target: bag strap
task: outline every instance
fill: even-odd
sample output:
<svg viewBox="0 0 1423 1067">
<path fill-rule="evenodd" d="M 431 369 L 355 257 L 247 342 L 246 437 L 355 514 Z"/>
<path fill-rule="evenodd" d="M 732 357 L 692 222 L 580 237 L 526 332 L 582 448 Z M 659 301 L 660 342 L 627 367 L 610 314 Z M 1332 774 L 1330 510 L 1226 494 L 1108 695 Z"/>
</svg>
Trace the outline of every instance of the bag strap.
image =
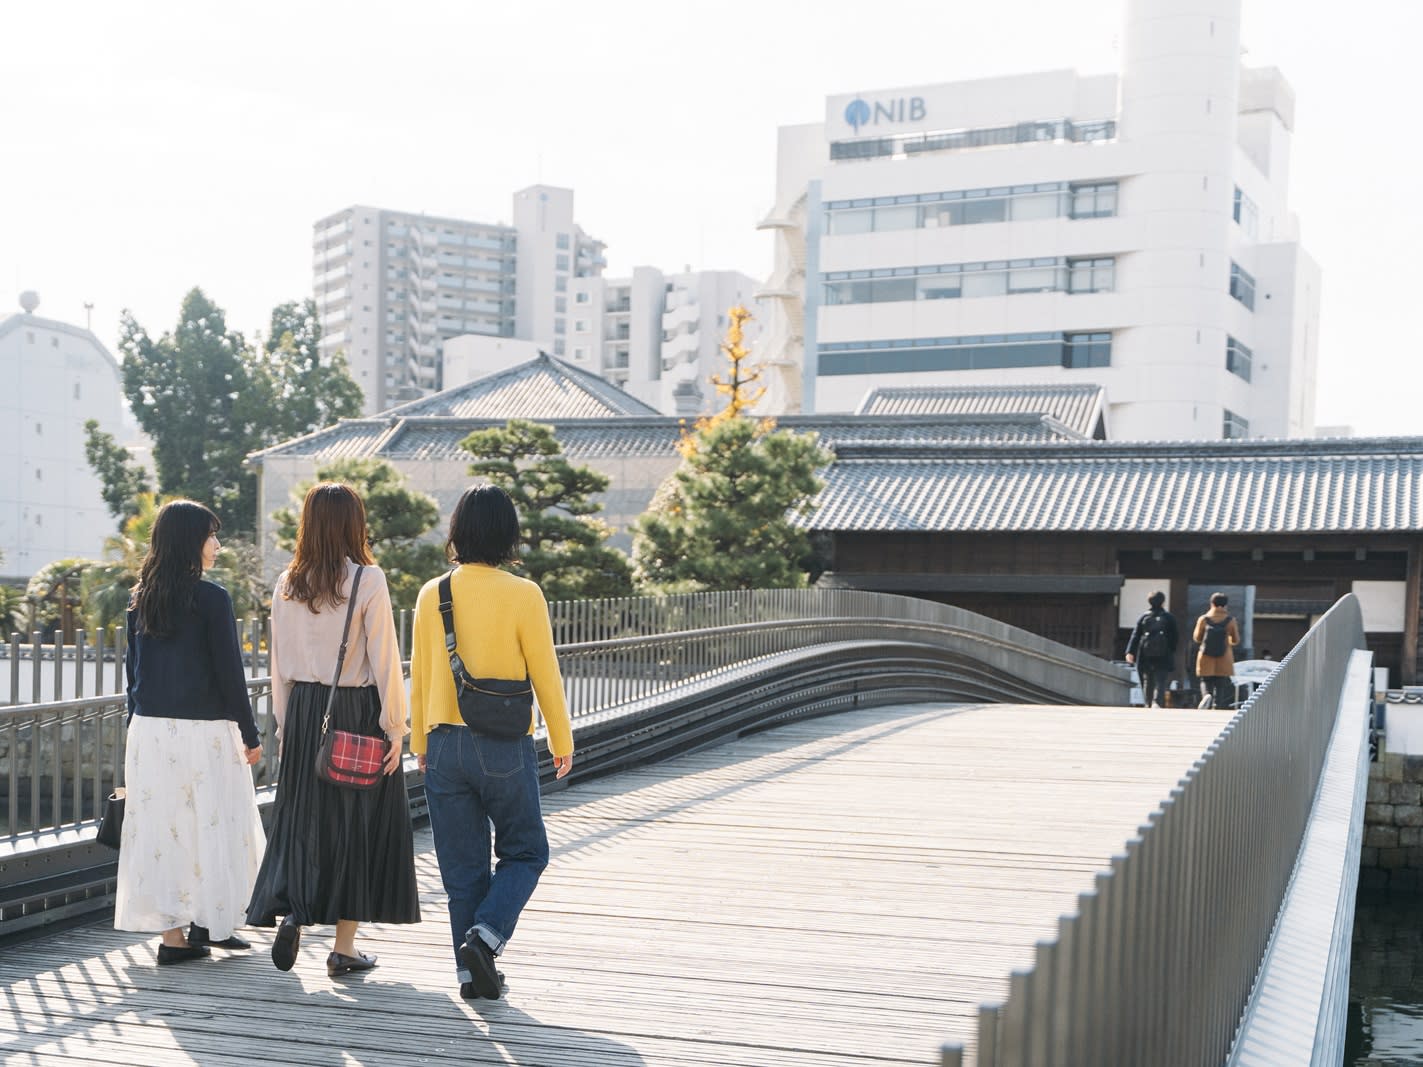
<svg viewBox="0 0 1423 1067">
<path fill-rule="evenodd" d="M 348 606 L 343 627 L 335 671 L 330 688 L 320 734 L 324 737 L 329 727 L 336 691 L 346 656 L 350 625 L 354 610 L 358 590 L 364 565 L 358 565 L 348 598 Z"/>
<path fill-rule="evenodd" d="M 469 679 L 468 669 L 457 652 L 452 606 L 452 575 L 456 572 L 452 570 L 441 579 L 438 586 L 439 608 L 445 635 L 445 644 L 452 673 L 458 691 L 463 683 L 462 678 Z"/>
</svg>

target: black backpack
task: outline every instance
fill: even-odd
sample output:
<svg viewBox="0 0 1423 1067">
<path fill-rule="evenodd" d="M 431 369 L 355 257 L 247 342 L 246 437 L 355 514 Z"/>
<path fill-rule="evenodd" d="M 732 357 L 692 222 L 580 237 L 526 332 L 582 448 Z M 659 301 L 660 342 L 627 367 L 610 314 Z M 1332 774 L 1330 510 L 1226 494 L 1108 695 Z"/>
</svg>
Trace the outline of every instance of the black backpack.
<svg viewBox="0 0 1423 1067">
<path fill-rule="evenodd" d="M 1218 623 L 1207 620 L 1202 648 L 1205 655 L 1211 657 L 1219 657 L 1225 655 L 1228 647 L 1227 634 L 1227 629 L 1233 617 L 1228 615 Z"/>
<path fill-rule="evenodd" d="M 1141 619 L 1142 630 L 1138 650 L 1140 659 L 1160 659 L 1169 655 L 1167 632 L 1164 613 L 1150 612 Z"/>
</svg>

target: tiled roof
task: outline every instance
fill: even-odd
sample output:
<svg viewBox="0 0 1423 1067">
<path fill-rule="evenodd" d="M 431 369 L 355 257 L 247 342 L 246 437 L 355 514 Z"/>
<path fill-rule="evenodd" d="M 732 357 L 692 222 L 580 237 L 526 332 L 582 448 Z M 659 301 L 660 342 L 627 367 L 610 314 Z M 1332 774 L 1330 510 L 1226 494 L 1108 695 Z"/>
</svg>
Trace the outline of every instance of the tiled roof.
<svg viewBox="0 0 1423 1067">
<path fill-rule="evenodd" d="M 272 447 L 256 456 L 305 456 L 321 462 L 350 457 L 378 457 L 393 460 L 435 460 L 461 457 L 460 442 L 472 431 L 504 424 L 505 418 L 407 414 L 409 405 L 377 417 L 343 421 L 334 427 Z M 823 444 L 836 449 L 884 443 L 933 445 L 990 441 L 1043 443 L 1076 438 L 1053 419 L 1035 415 L 961 416 L 895 416 L 875 418 L 849 415 L 789 416 L 777 420 L 777 426 L 801 432 L 817 431 Z M 569 457 L 673 455 L 683 422 L 676 417 L 660 416 L 576 419 L 534 418 L 551 425 Z"/>
<path fill-rule="evenodd" d="M 601 378 L 541 352 L 537 359 L 381 412 L 382 417 L 445 416 L 500 419 L 519 418 L 551 420 L 596 418 L 614 416 L 655 416 L 659 412 Z"/>
<path fill-rule="evenodd" d="M 1077 442 L 1046 446 L 1009 445 L 939 449 L 881 447 L 843 450 L 824 475 L 827 485 L 798 525 L 822 531 L 1268 533 L 1423 531 L 1423 437 L 1370 439 L 1144 443 Z"/>
<path fill-rule="evenodd" d="M 1089 384 L 1042 384 L 1005 386 L 881 387 L 869 391 L 857 410 L 860 415 L 916 414 L 971 414 L 1038 413 L 1049 415 L 1085 439 L 1097 436 L 1105 411 L 1104 389 L 1100 386 Z"/>
</svg>

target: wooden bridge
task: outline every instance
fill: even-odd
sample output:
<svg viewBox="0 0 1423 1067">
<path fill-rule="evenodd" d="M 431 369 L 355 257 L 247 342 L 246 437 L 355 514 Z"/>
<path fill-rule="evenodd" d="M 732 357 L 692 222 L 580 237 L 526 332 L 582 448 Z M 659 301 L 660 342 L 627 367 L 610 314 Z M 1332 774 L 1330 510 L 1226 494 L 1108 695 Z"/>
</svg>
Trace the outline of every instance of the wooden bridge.
<svg viewBox="0 0 1423 1067">
<path fill-rule="evenodd" d="M 1057 921 L 1220 730 L 1229 713 L 1038 707 L 912 705 L 857 711 L 801 722 L 673 760 L 576 785 L 546 798 L 554 858 L 503 961 L 509 989 L 505 1001 L 463 1003 L 454 984 L 443 898 L 427 830 L 419 838 L 423 924 L 369 929 L 366 942 L 382 961 L 363 981 L 325 977 L 329 931 L 307 930 L 298 965 L 289 975 L 276 971 L 268 957 L 269 933 L 255 933 L 253 952 L 158 969 L 154 941 L 94 923 L 11 946 L 0 955 L 0 1054 L 6 1063 L 52 1067 L 97 1064 L 346 1064 L 697 1065 L 927 1064 L 947 1037 L 972 1038 L 978 1002 L 1006 998 L 1010 971 L 1031 964 L 1034 943 L 1054 933 Z"/>
</svg>

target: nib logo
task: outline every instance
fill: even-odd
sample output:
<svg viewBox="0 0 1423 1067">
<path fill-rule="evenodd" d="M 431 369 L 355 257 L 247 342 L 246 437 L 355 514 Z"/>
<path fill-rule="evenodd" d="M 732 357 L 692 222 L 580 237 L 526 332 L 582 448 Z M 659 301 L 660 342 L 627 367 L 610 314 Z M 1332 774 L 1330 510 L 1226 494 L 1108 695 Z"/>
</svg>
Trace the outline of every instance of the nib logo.
<svg viewBox="0 0 1423 1067">
<path fill-rule="evenodd" d="M 846 108 L 844 114 L 845 121 L 857 132 L 860 126 L 867 124 L 871 117 L 871 110 L 869 104 L 862 99 L 857 98 L 849 103 Z"/>
</svg>

